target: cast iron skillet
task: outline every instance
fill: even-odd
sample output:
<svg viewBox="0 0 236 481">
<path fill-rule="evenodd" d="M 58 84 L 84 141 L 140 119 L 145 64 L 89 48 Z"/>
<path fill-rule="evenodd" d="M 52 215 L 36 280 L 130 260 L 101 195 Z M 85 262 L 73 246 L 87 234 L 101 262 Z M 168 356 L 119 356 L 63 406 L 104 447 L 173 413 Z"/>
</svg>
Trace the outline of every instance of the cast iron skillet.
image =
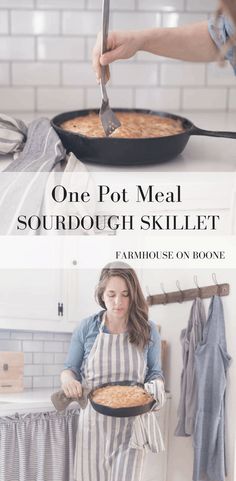
<svg viewBox="0 0 236 481">
<path fill-rule="evenodd" d="M 93 401 L 92 397 L 94 392 L 99 388 L 108 386 L 117 385 L 133 386 L 135 385 L 144 388 L 144 385 L 140 383 L 136 383 L 132 381 L 122 381 L 118 382 L 114 382 L 103 384 L 97 387 L 90 392 L 88 397 L 94 409 L 98 412 L 104 415 L 116 417 L 126 417 L 135 416 L 149 412 L 152 407 L 155 403 L 154 399 L 147 404 L 140 406 L 131 407 L 123 408 L 113 408 L 102 405 L 97 403 Z"/>
<path fill-rule="evenodd" d="M 144 138 L 126 138 L 104 137 L 88 137 L 81 134 L 67 131 L 60 128 L 60 124 L 67 120 L 77 117 L 87 115 L 91 112 L 99 113 L 98 109 L 88 109 L 63 113 L 56 116 L 51 121 L 52 125 L 61 139 L 64 146 L 68 151 L 72 151 L 81 161 L 91 163 L 122 166 L 154 164 L 165 162 L 175 157 L 181 153 L 185 147 L 191 135 L 199 135 L 217 137 L 236 138 L 236 132 L 227 132 L 203 130 L 197 127 L 189 120 L 183 117 L 160 111 L 154 111 L 142 109 L 112 109 L 116 112 L 135 112 L 156 115 L 181 121 L 184 131 L 177 134 L 164 137 Z"/>
</svg>

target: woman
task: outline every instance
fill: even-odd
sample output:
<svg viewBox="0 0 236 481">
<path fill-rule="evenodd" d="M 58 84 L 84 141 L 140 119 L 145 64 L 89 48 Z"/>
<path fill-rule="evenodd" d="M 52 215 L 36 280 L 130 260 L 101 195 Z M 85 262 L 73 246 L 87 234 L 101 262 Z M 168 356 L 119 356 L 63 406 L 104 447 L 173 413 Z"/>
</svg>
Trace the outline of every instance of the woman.
<svg viewBox="0 0 236 481">
<path fill-rule="evenodd" d="M 113 263 L 106 266 L 102 271 L 96 293 L 97 300 L 103 310 L 97 314 L 93 315 L 81 322 L 79 327 L 74 331 L 64 370 L 61 375 L 62 388 L 67 397 L 82 397 L 82 383 L 91 389 L 106 382 L 130 380 L 145 383 L 146 388 L 154 393 L 159 408 L 164 403 L 163 379 L 159 361 L 160 357 L 160 339 L 155 324 L 148 321 L 148 307 L 143 295 L 136 273 L 127 264 L 119 263 Z M 96 412 L 88 402 L 86 409 L 80 411 L 75 460 L 75 481 L 126 481 L 130 479 L 141 480 L 144 457 L 148 442 L 157 446 L 151 446 L 157 452 L 163 449 L 161 436 L 155 419 L 148 420 L 147 416 L 156 416 L 154 412 L 135 417 L 118 418 L 105 416 Z M 148 424 L 150 432 L 146 431 L 148 439 L 140 440 L 140 432 L 145 432 L 145 424 L 149 420 Z"/>
<path fill-rule="evenodd" d="M 96 73 L 97 79 L 100 82 L 101 72 L 101 65 L 108 65 L 113 62 L 120 59 L 127 59 L 133 56 L 139 51 L 144 51 L 158 55 L 186 61 L 197 62 L 210 62 L 218 60 L 222 57 L 229 60 L 236 74 L 236 42 L 234 25 L 236 25 L 236 0 L 222 0 L 220 7 L 215 16 L 206 21 L 174 28 L 158 28 L 139 31 L 119 31 L 109 33 L 107 45 L 108 52 L 101 56 L 101 42 L 99 33 L 93 52 L 93 67 Z"/>
</svg>

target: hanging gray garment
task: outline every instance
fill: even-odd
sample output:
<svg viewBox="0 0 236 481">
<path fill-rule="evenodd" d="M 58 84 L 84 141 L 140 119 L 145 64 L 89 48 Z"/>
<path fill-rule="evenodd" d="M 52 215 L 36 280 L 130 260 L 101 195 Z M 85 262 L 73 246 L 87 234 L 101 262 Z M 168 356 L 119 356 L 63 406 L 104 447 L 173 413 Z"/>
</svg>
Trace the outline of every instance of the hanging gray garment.
<svg viewBox="0 0 236 481">
<path fill-rule="evenodd" d="M 182 346 L 183 362 L 183 368 L 181 376 L 181 392 L 177 415 L 178 415 L 178 421 L 175 433 L 176 436 L 189 436 L 193 433 L 196 410 L 197 396 L 197 389 L 195 369 L 195 351 L 198 344 L 202 339 L 203 330 L 206 320 L 206 316 L 204 306 L 202 301 L 200 298 L 196 298 L 192 305 L 187 328 L 182 330 L 180 338 Z"/>
<path fill-rule="evenodd" d="M 221 298 L 218 296 L 214 296 L 210 303 L 208 320 L 204 329 L 203 340 L 198 346 L 195 353 L 196 376 L 198 385 L 198 392 L 197 409 L 195 427 L 193 439 L 194 445 L 194 458 L 193 481 L 199 481 L 203 479 L 207 481 L 224 481 L 226 475 L 225 454 L 225 443 L 224 439 L 225 421 L 224 417 L 225 411 L 225 403 L 226 375 L 231 359 L 227 351 L 223 307 Z"/>
<path fill-rule="evenodd" d="M 44 193 L 44 189 L 50 172 L 57 165 L 65 159 L 66 152 L 57 134 L 51 125 L 49 120 L 45 118 L 38 119 L 31 122 L 28 128 L 25 125 L 24 136 L 23 133 L 23 122 L 17 121 L 8 117 L 7 120 L 0 113 L 0 154 L 5 152 L 5 147 L 9 145 L 10 140 L 6 137 L 11 133 L 18 134 L 20 138 L 15 139 L 11 147 L 11 151 L 17 151 L 23 149 L 15 160 L 12 161 L 5 171 L 0 174 L 0 235 L 32 234 L 29 229 L 21 230 L 16 230 L 17 217 L 23 214 L 27 216 L 32 214 L 37 215 L 40 211 Z M 12 132 L 10 120 L 16 123 Z M 27 139 L 24 145 L 24 142 L 27 132 Z"/>
</svg>

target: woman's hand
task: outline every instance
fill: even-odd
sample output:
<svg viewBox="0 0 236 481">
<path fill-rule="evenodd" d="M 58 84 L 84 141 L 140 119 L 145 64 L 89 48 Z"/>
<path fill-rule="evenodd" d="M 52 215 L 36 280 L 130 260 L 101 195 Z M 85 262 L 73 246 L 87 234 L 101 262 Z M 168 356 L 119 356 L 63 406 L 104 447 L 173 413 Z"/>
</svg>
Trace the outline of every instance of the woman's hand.
<svg viewBox="0 0 236 481">
<path fill-rule="evenodd" d="M 62 383 L 62 386 L 61 386 L 67 398 L 78 398 L 82 397 L 82 386 L 80 382 L 74 379 L 70 379 L 72 380 L 68 380 Z"/>
<path fill-rule="evenodd" d="M 66 369 L 61 372 L 61 387 L 67 397 L 78 398 L 82 397 L 82 388 L 81 383 L 77 380 L 76 379 L 75 373 L 71 370 L 70 369 Z"/>
<path fill-rule="evenodd" d="M 101 33 L 98 34 L 97 38 L 96 43 L 93 50 L 92 60 L 93 68 L 96 74 L 97 80 L 99 83 L 101 76 L 101 66 L 107 66 L 111 63 L 117 60 L 122 59 L 127 59 L 133 56 L 140 48 L 141 39 L 142 37 L 139 32 L 119 31 L 114 32 L 110 32 L 108 36 L 107 43 L 107 52 L 101 55 Z M 107 69 L 107 80 L 110 78 L 109 69 Z"/>
</svg>

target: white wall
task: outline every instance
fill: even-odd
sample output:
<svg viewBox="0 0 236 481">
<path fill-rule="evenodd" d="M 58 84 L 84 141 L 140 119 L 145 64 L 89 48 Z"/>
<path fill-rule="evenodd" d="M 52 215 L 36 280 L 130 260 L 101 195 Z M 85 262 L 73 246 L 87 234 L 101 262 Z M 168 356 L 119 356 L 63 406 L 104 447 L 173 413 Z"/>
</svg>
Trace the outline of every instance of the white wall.
<svg viewBox="0 0 236 481">
<path fill-rule="evenodd" d="M 166 385 L 172 396 L 169 432 L 169 447 L 168 480 L 173 481 L 189 481 L 192 477 L 193 455 L 191 438 L 180 438 L 173 435 L 177 419 L 176 414 L 180 392 L 180 378 L 182 367 L 182 356 L 179 338 L 181 329 L 186 327 L 191 306 L 191 302 L 186 302 L 182 304 L 171 304 L 164 306 L 151 306 L 150 311 L 150 318 L 161 326 L 162 339 L 166 339 L 169 344 L 169 364 L 166 379 Z M 183 290 L 194 287 L 193 276 L 197 275 L 199 286 L 212 285 L 212 272 L 204 269 L 198 271 L 186 270 L 167 270 L 143 270 L 138 273 L 146 295 L 146 285 L 151 294 L 161 293 L 160 282 L 164 284 L 166 292 L 176 290 L 176 280 L 178 279 Z M 227 431 L 228 481 L 234 481 L 235 472 L 236 426 L 235 406 L 236 402 L 236 365 L 234 361 L 229 369 L 226 410 L 231 429 Z M 236 271 L 232 270 L 217 270 L 216 274 L 218 283 L 229 282 L 232 291 L 228 297 L 223 298 L 226 332 L 229 353 L 234 357 L 236 332 L 235 313 Z M 83 317 L 96 311 L 96 304 L 93 299 L 94 286 L 96 285 L 98 277 L 98 271 L 82 271 L 80 286 L 78 292 L 78 303 L 82 307 L 78 308 L 78 313 Z M 205 304 L 208 309 L 209 300 L 205 300 Z"/>
</svg>

